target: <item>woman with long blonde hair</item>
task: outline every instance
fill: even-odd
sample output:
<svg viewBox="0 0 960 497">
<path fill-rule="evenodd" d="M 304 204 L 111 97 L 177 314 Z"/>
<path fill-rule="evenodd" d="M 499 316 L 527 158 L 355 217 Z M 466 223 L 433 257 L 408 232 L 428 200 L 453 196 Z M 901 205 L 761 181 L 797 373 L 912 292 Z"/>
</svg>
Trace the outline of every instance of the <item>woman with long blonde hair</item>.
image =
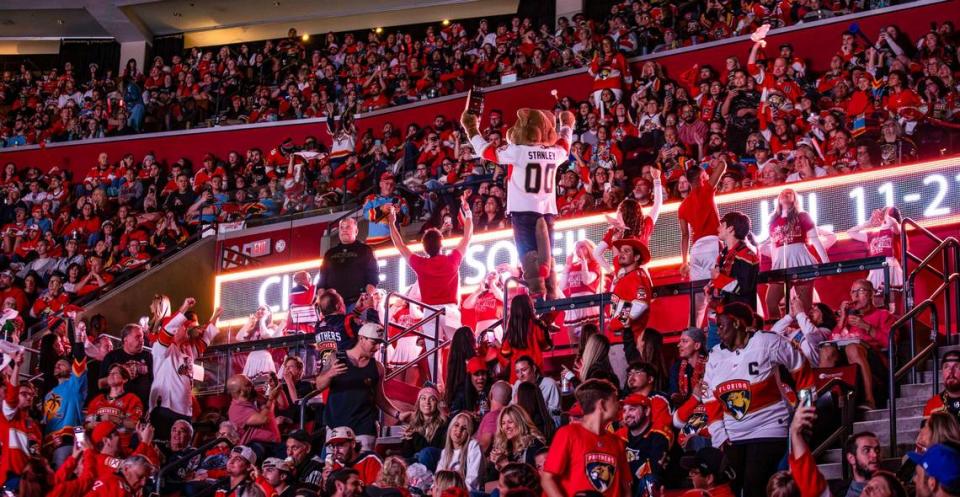
<svg viewBox="0 0 960 497">
<path fill-rule="evenodd" d="M 451 421 L 447 432 L 446 441 L 437 466 L 437 471 L 449 470 L 459 473 L 463 478 L 469 490 L 474 491 L 482 491 L 480 478 L 483 455 L 479 444 L 473 437 L 475 430 L 474 416 L 466 412 L 459 412 Z"/>
<path fill-rule="evenodd" d="M 595 253 L 596 245 L 587 238 L 576 242 L 573 253 L 569 255 L 566 259 L 561 287 L 565 297 L 572 297 L 584 295 L 593 295 L 603 292 L 603 281 L 604 277 L 603 262 Z M 566 311 L 564 315 L 564 324 L 570 333 L 571 342 L 575 342 L 583 325 L 590 322 L 598 322 L 599 308 L 594 306 Z"/>
<path fill-rule="evenodd" d="M 402 455 L 407 458 L 413 458 L 431 469 L 435 467 L 446 437 L 448 419 L 442 412 L 440 408 L 440 395 L 437 389 L 430 385 L 421 389 L 418 394 L 415 408 L 405 430 L 402 442 Z"/>
<path fill-rule="evenodd" d="M 489 460 L 499 469 L 505 464 L 511 462 L 520 462 L 535 465 L 535 457 L 537 452 L 545 446 L 545 440 L 525 410 L 516 404 L 512 404 L 503 408 L 497 418 L 497 429 L 489 456 Z"/>
<path fill-rule="evenodd" d="M 817 226 L 809 214 L 804 212 L 794 189 L 786 188 L 778 196 L 775 209 L 769 227 L 772 270 L 785 269 L 818 264 L 808 247 L 808 243 L 814 247 L 823 264 L 830 261 L 819 235 Z M 777 283 L 770 283 L 767 288 L 766 299 L 766 318 L 775 320 L 781 317 L 780 304 L 785 292 L 785 285 Z M 799 281 L 791 285 L 804 306 L 803 311 L 809 310 L 813 300 L 813 281 Z"/>
<path fill-rule="evenodd" d="M 389 456 L 384 461 L 376 481 L 372 486 L 378 490 L 385 491 L 393 490 L 401 492 L 407 491 L 407 464 L 401 457 L 395 456 Z"/>
</svg>

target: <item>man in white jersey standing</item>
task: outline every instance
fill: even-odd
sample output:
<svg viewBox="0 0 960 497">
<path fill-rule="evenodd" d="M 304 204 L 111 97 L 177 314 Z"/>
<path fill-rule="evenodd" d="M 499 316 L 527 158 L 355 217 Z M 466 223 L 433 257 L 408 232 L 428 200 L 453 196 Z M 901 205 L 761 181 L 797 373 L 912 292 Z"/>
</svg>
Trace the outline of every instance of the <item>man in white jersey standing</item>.
<svg viewBox="0 0 960 497">
<path fill-rule="evenodd" d="M 555 128 L 555 117 L 551 112 L 526 108 L 517 110 L 517 121 L 507 132 L 508 145 L 498 150 L 479 135 L 479 117 L 470 112 L 469 107 L 461 116 L 461 123 L 476 153 L 484 159 L 506 166 L 507 212 L 511 218 L 517 251 L 529 291 L 534 296 L 542 295 L 552 299 L 560 297 L 553 268 L 554 263 L 551 251 L 553 236 L 553 220 L 557 213 L 555 186 L 557 169 L 568 159 L 575 117 L 571 112 L 565 111 L 560 114 L 561 127 L 558 132 Z"/>
</svg>

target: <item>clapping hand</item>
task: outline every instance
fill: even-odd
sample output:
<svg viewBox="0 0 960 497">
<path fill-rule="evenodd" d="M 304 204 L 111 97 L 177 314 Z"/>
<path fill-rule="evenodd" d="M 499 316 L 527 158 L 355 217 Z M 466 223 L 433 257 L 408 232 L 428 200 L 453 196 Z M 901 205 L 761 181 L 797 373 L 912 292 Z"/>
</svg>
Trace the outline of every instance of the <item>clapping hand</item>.
<svg viewBox="0 0 960 497">
<path fill-rule="evenodd" d="M 387 216 L 387 220 L 389 225 L 395 225 L 397 218 L 397 210 L 396 206 L 392 204 L 388 204 Z"/>
</svg>

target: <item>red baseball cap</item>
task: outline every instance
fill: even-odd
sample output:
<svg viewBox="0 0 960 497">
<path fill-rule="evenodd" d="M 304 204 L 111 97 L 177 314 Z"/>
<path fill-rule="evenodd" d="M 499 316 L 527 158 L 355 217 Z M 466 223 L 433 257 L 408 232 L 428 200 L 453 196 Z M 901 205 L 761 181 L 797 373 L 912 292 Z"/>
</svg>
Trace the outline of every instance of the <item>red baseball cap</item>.
<svg viewBox="0 0 960 497">
<path fill-rule="evenodd" d="M 480 372 L 484 372 L 488 370 L 487 365 L 483 358 L 476 356 L 467 361 L 467 372 L 470 374 L 474 374 Z"/>
<path fill-rule="evenodd" d="M 95 444 L 99 443 L 118 430 L 117 425 L 109 421 L 104 421 L 99 423 L 95 426 L 91 435 L 91 441 Z"/>
<path fill-rule="evenodd" d="M 650 402 L 647 396 L 643 394 L 637 393 L 633 393 L 624 398 L 622 402 L 624 405 L 650 407 Z"/>
</svg>

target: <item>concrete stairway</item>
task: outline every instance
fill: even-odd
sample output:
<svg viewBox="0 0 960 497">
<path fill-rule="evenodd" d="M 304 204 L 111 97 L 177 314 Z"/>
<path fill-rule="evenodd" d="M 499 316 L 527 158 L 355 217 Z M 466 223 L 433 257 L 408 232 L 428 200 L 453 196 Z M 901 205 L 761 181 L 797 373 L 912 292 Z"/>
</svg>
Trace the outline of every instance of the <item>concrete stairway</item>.
<svg viewBox="0 0 960 497">
<path fill-rule="evenodd" d="M 908 450 L 912 450 L 921 426 L 923 409 L 927 401 L 933 394 L 933 377 L 940 371 L 931 371 L 932 363 L 928 361 L 924 371 L 918 372 L 916 383 L 902 384 L 900 388 L 900 394 L 897 398 L 897 439 L 901 454 Z M 861 414 L 853 427 L 853 432 L 870 431 L 877 435 L 884 449 L 884 459 L 882 465 L 885 469 L 894 470 L 899 467 L 900 458 L 890 458 L 889 409 L 875 409 Z M 842 478 L 842 448 L 834 448 L 824 452 L 818 461 L 820 470 L 828 480 L 838 479 Z M 960 346 L 943 346 L 939 351 L 941 355 L 951 350 L 959 350 Z"/>
</svg>

